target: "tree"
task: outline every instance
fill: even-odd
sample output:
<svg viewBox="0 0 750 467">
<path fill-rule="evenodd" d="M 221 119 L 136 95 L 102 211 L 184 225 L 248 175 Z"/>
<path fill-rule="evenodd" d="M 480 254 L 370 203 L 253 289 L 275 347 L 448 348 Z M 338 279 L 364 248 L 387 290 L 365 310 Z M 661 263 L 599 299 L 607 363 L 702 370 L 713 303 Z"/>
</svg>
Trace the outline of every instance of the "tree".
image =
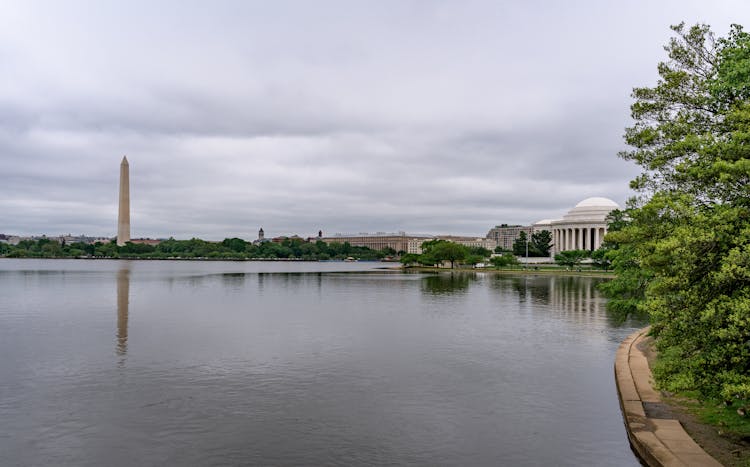
<svg viewBox="0 0 750 467">
<path fill-rule="evenodd" d="M 480 256 L 482 259 L 487 258 L 491 256 L 491 251 L 483 247 L 479 246 L 474 246 L 470 247 L 467 247 L 468 254 Z"/>
<path fill-rule="evenodd" d="M 570 267 L 576 267 L 580 265 L 582 261 L 590 256 L 590 252 L 586 250 L 567 250 L 556 254 L 554 258 L 556 263 L 563 266 Z"/>
<path fill-rule="evenodd" d="M 239 238 L 227 238 L 222 241 L 222 245 L 226 248 L 235 252 L 244 252 L 248 243 Z"/>
<path fill-rule="evenodd" d="M 515 255 L 510 252 L 506 252 L 499 256 L 494 256 L 489 259 L 492 265 L 499 269 L 500 268 L 517 265 L 519 262 Z"/>
<path fill-rule="evenodd" d="M 433 240 L 422 244 L 424 259 L 431 261 L 431 264 L 437 264 L 443 261 L 450 261 L 451 265 L 451 269 L 455 267 L 455 262 L 465 259 L 468 254 L 468 248 L 462 245 L 456 243 L 443 240 Z"/>
<path fill-rule="evenodd" d="M 418 262 L 419 258 L 419 255 L 412 253 L 408 253 L 410 254 L 406 254 L 402 255 L 399 261 L 405 266 L 408 266 Z"/>
<path fill-rule="evenodd" d="M 546 230 L 541 230 L 532 234 L 529 246 L 529 255 L 535 257 L 548 257 L 550 254 L 552 239 L 552 235 L 550 231 Z"/>
<path fill-rule="evenodd" d="M 608 257 L 607 254 L 609 250 L 605 247 L 600 247 L 600 248 L 592 252 L 590 256 L 592 260 L 592 264 L 597 268 L 601 269 L 606 270 L 611 266 L 611 261 Z"/>
<path fill-rule="evenodd" d="M 386 247 L 381 250 L 383 256 L 395 256 L 397 253 L 398 252 L 394 249 L 390 247 Z"/>
<path fill-rule="evenodd" d="M 623 310 L 649 313 L 660 357 L 654 373 L 665 388 L 673 390 L 696 390 L 705 397 L 720 397 L 726 400 L 750 398 L 750 293 L 750 36 L 734 24 L 727 37 L 716 41 L 708 26 L 698 25 L 688 28 L 681 24 L 672 28 L 676 35 L 665 48 L 670 59 L 658 66 L 659 80 L 654 88 L 634 88 L 631 110 L 635 125 L 626 129 L 625 140 L 633 148 L 619 155 L 642 166 L 642 172 L 630 185 L 641 194 L 628 204 L 618 230 L 611 231 L 604 240 L 613 247 L 608 253 L 618 277 L 603 288 L 613 299 L 608 303 Z"/>
<path fill-rule="evenodd" d="M 513 245 L 513 253 L 518 256 L 525 256 L 527 251 L 527 235 L 525 231 L 521 231 L 518 237 L 514 240 Z"/>
</svg>

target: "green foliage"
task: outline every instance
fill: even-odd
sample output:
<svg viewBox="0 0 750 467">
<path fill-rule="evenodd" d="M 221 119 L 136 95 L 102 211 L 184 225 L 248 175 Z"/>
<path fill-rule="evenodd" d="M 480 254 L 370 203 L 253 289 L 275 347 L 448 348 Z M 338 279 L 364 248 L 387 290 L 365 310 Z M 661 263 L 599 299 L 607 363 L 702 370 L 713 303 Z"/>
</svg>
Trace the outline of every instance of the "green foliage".
<svg viewBox="0 0 750 467">
<path fill-rule="evenodd" d="M 550 231 L 546 230 L 542 230 L 532 234 L 531 240 L 529 246 L 529 256 L 538 257 L 549 257 L 552 241 L 552 235 Z"/>
<path fill-rule="evenodd" d="M 475 266 L 480 263 L 484 260 L 485 256 L 481 255 L 474 254 L 470 254 L 465 258 L 464 263 L 473 266 Z"/>
<path fill-rule="evenodd" d="M 229 238 L 219 242 L 211 242 L 195 238 L 188 240 L 176 240 L 171 238 L 156 245 L 128 242 L 123 246 L 117 246 L 115 242 L 88 244 L 78 242 L 67 245 L 45 238 L 35 240 L 23 240 L 16 246 L 0 244 L 0 255 L 11 257 L 87 257 L 110 258 L 146 258 L 153 259 L 166 258 L 231 259 L 235 260 L 250 259 L 290 259 L 313 260 L 344 259 L 348 257 L 365 260 L 377 260 L 394 253 L 392 249 L 385 251 L 377 251 L 364 247 L 356 247 L 346 243 L 333 243 L 329 245 L 321 241 L 309 243 L 299 238 L 284 239 L 281 243 L 267 242 L 255 245 L 238 238 Z"/>
<path fill-rule="evenodd" d="M 401 260 L 403 264 L 409 264 L 418 263 L 425 266 L 439 266 L 445 261 L 449 261 L 452 269 L 457 262 L 464 262 L 468 264 L 476 264 L 482 261 L 485 257 L 489 256 L 489 251 L 483 248 L 472 248 L 452 242 L 444 240 L 431 240 L 422 243 L 422 249 L 423 253 L 419 255 L 404 255 Z"/>
<path fill-rule="evenodd" d="M 467 251 L 469 255 L 473 255 L 478 256 L 482 259 L 487 258 L 491 256 L 492 252 L 484 247 L 475 246 L 473 247 L 467 247 Z"/>
<path fill-rule="evenodd" d="M 512 248 L 515 255 L 520 256 L 526 256 L 527 252 L 527 241 L 528 237 L 525 231 L 521 231 L 517 239 L 514 240 Z"/>
<path fill-rule="evenodd" d="M 550 253 L 552 238 L 551 231 L 543 230 L 538 232 L 535 232 L 529 237 L 526 232 L 520 232 L 518 237 L 513 244 L 513 253 L 517 256 L 526 256 L 528 252 L 528 257 L 548 257 Z M 528 240 L 528 250 L 527 247 L 527 238 Z"/>
<path fill-rule="evenodd" d="M 593 266 L 599 269 L 607 270 L 611 265 L 611 259 L 607 256 L 608 250 L 606 247 L 600 247 L 600 248 L 590 253 L 590 257 L 592 261 Z"/>
<path fill-rule="evenodd" d="M 428 245 L 426 254 L 438 263 L 445 261 L 450 261 L 451 265 L 451 269 L 455 267 L 455 263 L 466 258 L 468 254 L 468 247 L 452 242 L 440 240 L 437 240 Z M 425 248 L 424 243 L 423 245 L 423 251 Z"/>
<path fill-rule="evenodd" d="M 247 242 L 239 238 L 230 238 L 232 239 L 227 238 L 222 241 L 222 245 L 230 250 L 240 253 L 245 251 L 247 247 Z"/>
<path fill-rule="evenodd" d="M 591 253 L 586 250 L 567 250 L 556 254 L 554 258 L 556 263 L 562 266 L 569 267 L 576 267 L 580 265 L 583 260 L 589 258 Z"/>
<path fill-rule="evenodd" d="M 495 256 L 490 259 L 491 264 L 497 268 L 501 268 L 518 265 L 519 262 L 515 255 L 509 252 L 506 252 L 499 256 Z"/>
<path fill-rule="evenodd" d="M 400 261 L 403 265 L 408 266 L 413 264 L 418 263 L 420 255 L 410 253 L 401 256 Z"/>
<path fill-rule="evenodd" d="M 679 390 L 695 390 L 704 398 L 748 399 L 750 382 L 750 36 L 734 25 L 727 38 L 715 40 L 708 27 L 701 24 L 688 29 L 681 24 L 673 28 L 677 35 L 666 48 L 670 60 L 658 65 L 659 81 L 654 88 L 636 88 L 633 93 L 635 101 L 631 108 L 635 124 L 626 130 L 625 139 L 632 149 L 620 155 L 639 164 L 644 170 L 630 185 L 641 192 L 641 197 L 630 201 L 627 209 L 610 220 L 610 231 L 605 239 L 606 258 L 610 259 L 618 277 L 602 288 L 612 297 L 608 306 L 623 311 L 649 313 L 660 359 L 654 374 L 663 387 Z"/>
</svg>

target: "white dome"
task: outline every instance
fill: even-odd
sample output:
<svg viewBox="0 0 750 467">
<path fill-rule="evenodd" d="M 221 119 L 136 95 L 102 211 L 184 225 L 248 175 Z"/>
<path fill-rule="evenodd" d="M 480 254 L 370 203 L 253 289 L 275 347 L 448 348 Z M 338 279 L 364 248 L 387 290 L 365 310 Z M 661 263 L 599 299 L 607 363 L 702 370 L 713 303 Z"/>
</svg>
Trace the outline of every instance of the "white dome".
<svg viewBox="0 0 750 467">
<path fill-rule="evenodd" d="M 553 221 L 553 219 L 543 219 L 537 222 L 533 224 L 535 225 L 550 225 Z"/>
<path fill-rule="evenodd" d="M 580 202 L 573 208 L 559 221 L 554 221 L 555 224 L 570 223 L 600 223 L 604 224 L 608 215 L 612 210 L 621 208 L 617 203 L 607 198 L 601 197 L 591 197 Z"/>
<path fill-rule="evenodd" d="M 614 209 L 619 209 L 620 207 L 617 203 L 610 199 L 602 197 L 590 197 L 580 202 L 575 206 L 576 208 L 583 207 L 598 207 Z"/>
</svg>

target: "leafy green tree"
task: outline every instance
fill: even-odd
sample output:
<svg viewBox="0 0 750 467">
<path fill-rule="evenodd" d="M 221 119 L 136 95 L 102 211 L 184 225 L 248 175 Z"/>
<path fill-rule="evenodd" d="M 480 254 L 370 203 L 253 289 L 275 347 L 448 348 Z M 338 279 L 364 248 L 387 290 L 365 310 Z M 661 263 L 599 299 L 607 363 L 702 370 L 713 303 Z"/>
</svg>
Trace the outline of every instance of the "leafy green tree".
<svg viewBox="0 0 750 467">
<path fill-rule="evenodd" d="M 525 231 L 521 231 L 518 237 L 514 240 L 513 245 L 513 253 L 518 256 L 525 256 L 527 252 L 527 241 L 528 237 Z"/>
<path fill-rule="evenodd" d="M 439 241 L 430 247 L 428 254 L 437 263 L 444 261 L 450 261 L 451 265 L 451 269 L 455 267 L 455 263 L 465 259 L 468 253 L 468 248 L 464 246 L 453 242 L 443 241 Z"/>
<path fill-rule="evenodd" d="M 644 169 L 631 184 L 641 195 L 630 202 L 622 218 L 620 228 L 609 233 L 604 240 L 613 246 L 609 254 L 618 277 L 604 288 L 613 298 L 609 304 L 624 310 L 649 313 L 660 357 L 655 373 L 661 384 L 672 390 L 696 390 L 706 397 L 750 399 L 750 286 L 750 36 L 735 24 L 726 38 L 716 40 L 707 25 L 698 25 L 688 28 L 681 24 L 672 28 L 676 34 L 666 48 L 669 60 L 658 65 L 659 80 L 653 88 L 634 88 L 631 110 L 635 124 L 626 130 L 625 140 L 633 148 L 620 154 Z"/>
<path fill-rule="evenodd" d="M 70 245 L 71 251 L 73 249 L 82 250 L 81 255 L 87 255 L 91 256 L 94 254 L 95 248 L 93 244 L 86 243 L 80 242 L 75 242 Z"/>
<path fill-rule="evenodd" d="M 53 241 L 46 241 L 41 248 L 41 252 L 43 256 L 48 257 L 58 257 L 62 255 L 62 249 L 60 243 Z"/>
<path fill-rule="evenodd" d="M 554 259 L 557 264 L 568 267 L 576 267 L 580 265 L 583 260 L 589 258 L 590 252 L 586 250 L 567 250 L 559 253 L 555 255 Z"/>
<path fill-rule="evenodd" d="M 395 249 L 389 247 L 387 247 L 380 251 L 386 256 L 394 256 L 398 253 L 397 252 Z"/>
<path fill-rule="evenodd" d="M 425 266 L 437 266 L 440 261 L 436 257 L 429 253 L 423 253 L 417 257 L 417 261 L 420 265 Z"/>
<path fill-rule="evenodd" d="M 494 256 L 490 258 L 491 264 L 497 268 L 501 268 L 505 267 L 514 266 L 519 264 L 519 262 L 515 255 L 509 252 L 506 252 L 499 256 Z"/>
<path fill-rule="evenodd" d="M 469 253 L 467 254 L 480 256 L 482 259 L 487 258 L 491 256 L 491 251 L 483 247 L 479 246 L 474 246 L 472 247 L 467 247 L 467 252 Z"/>
<path fill-rule="evenodd" d="M 552 235 L 550 231 L 546 230 L 541 230 L 532 234 L 529 246 L 529 256 L 538 257 L 549 257 L 552 241 Z"/>
<path fill-rule="evenodd" d="M 609 250 L 605 247 L 602 247 L 592 252 L 590 256 L 592 260 L 592 263 L 596 268 L 606 270 L 611 266 L 611 261 L 607 255 Z"/>
<path fill-rule="evenodd" d="M 399 260 L 402 265 L 408 266 L 417 263 L 419 259 L 419 255 L 411 253 L 407 254 L 405 254 L 401 256 L 400 260 Z"/>
<path fill-rule="evenodd" d="M 222 245 L 226 248 L 235 252 L 242 252 L 246 250 L 247 242 L 239 238 L 227 238 L 222 241 Z"/>
<path fill-rule="evenodd" d="M 155 247 L 151 245 L 139 243 L 126 242 L 124 246 L 120 247 L 119 250 L 121 256 L 137 255 L 141 255 L 154 252 L 155 251 Z"/>
<path fill-rule="evenodd" d="M 483 261 L 485 257 L 482 255 L 472 254 L 468 254 L 464 260 L 465 263 L 474 267 L 475 266 Z"/>
</svg>

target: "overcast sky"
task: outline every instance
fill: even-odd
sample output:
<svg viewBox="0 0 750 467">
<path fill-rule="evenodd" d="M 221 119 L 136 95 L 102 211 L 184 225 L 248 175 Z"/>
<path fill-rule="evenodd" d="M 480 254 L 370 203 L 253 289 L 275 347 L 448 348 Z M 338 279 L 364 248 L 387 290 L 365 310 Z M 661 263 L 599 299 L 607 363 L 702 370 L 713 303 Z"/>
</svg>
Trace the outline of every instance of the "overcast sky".
<svg viewBox="0 0 750 467">
<path fill-rule="evenodd" d="M 605 196 L 623 205 L 638 167 L 617 158 L 629 120 L 632 87 L 654 84 L 672 24 L 705 22 L 722 37 L 731 23 L 748 24 L 750 2 L 732 1 L 377 1 L 58 2 L 0 1 L 0 233 L 116 235 L 119 165 L 123 154 L 130 160 L 132 236 L 220 239 L 235 236 L 254 240 L 261 225 L 268 235 L 394 231 L 483 235 L 498 223 L 528 223 L 561 216 L 584 197 Z"/>
</svg>

